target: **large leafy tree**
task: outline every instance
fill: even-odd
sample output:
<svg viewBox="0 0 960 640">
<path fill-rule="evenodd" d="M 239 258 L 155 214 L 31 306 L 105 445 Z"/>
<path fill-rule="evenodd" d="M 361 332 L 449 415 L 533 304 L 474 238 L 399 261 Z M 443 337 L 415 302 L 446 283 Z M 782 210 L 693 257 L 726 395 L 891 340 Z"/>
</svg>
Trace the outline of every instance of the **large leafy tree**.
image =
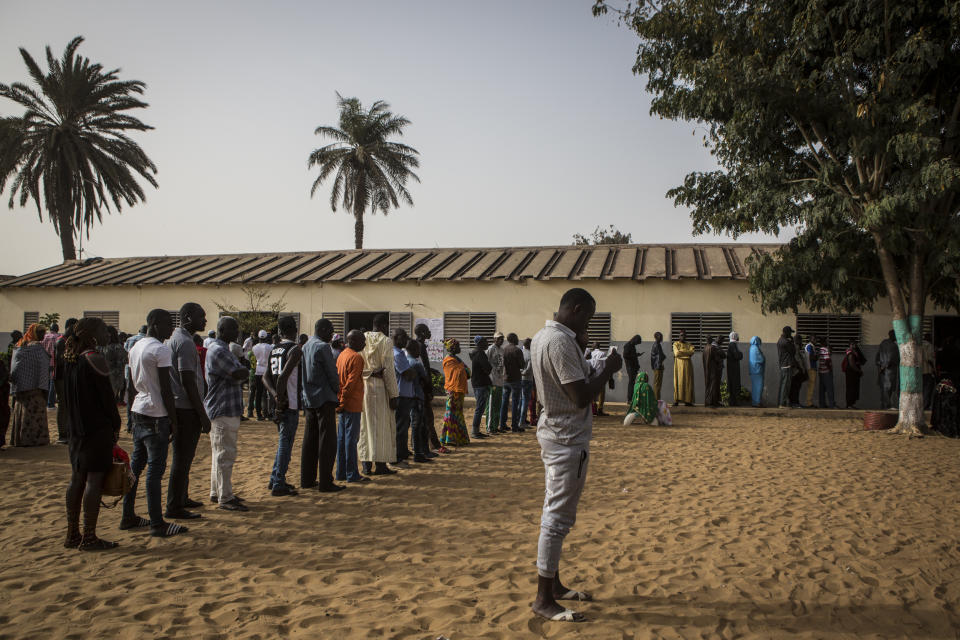
<svg viewBox="0 0 960 640">
<path fill-rule="evenodd" d="M 703 122 L 706 142 L 721 168 L 715 171 L 689 174 L 682 185 L 669 192 L 677 204 L 691 206 L 695 232 L 741 233 L 796 228 L 796 237 L 776 252 L 752 261 L 749 286 L 765 310 L 781 312 L 800 308 L 841 310 L 869 309 L 882 298 L 890 306 L 901 355 L 900 421 L 893 431 L 915 435 L 924 432 L 919 347 L 922 319 L 927 304 L 957 310 L 960 269 L 960 130 L 960 2 L 943 0 L 666 0 L 613 7 L 601 1 L 594 4 L 595 15 L 614 9 L 640 38 L 634 72 L 647 75 L 647 87 L 654 95 L 651 111 L 662 117 Z"/>
<path fill-rule="evenodd" d="M 128 132 L 153 129 L 126 112 L 148 106 L 137 97 L 145 91 L 145 82 L 118 79 L 119 69 L 108 70 L 75 52 L 84 39 L 76 36 L 66 47 L 60 60 L 53 57 L 50 47 L 46 47 L 47 71 L 43 71 L 30 54 L 20 47 L 20 53 L 36 88 L 20 83 L 0 84 L 0 95 L 14 101 L 27 109 L 22 116 L 0 118 L 0 193 L 10 184 L 10 209 L 18 200 L 21 207 L 33 200 L 42 221 L 44 208 L 60 239 L 64 261 L 76 258 L 75 237 L 85 231 L 88 236 L 94 222 L 100 222 L 104 211 L 111 212 L 111 202 L 119 213 L 124 203 L 130 207 L 146 198 L 137 176 L 156 187 L 156 168 L 138 144 L 128 137 Z"/>
<path fill-rule="evenodd" d="M 319 126 L 314 133 L 333 139 L 332 143 L 315 150 L 310 154 L 308 167 L 320 167 L 320 172 L 311 188 L 311 198 L 326 178 L 333 174 L 330 203 L 334 212 L 340 204 L 355 217 L 355 248 L 362 249 L 364 225 L 363 215 L 369 209 L 372 214 L 380 210 L 385 216 L 391 207 L 398 208 L 400 199 L 412 206 L 413 200 L 405 185 L 410 178 L 419 182 L 419 178 L 411 169 L 419 167 L 418 151 L 410 146 L 388 140 L 393 135 L 399 136 L 410 122 L 407 118 L 391 113 L 389 104 L 378 99 L 367 111 L 357 98 L 344 98 L 337 93 L 340 112 L 339 127 Z"/>
</svg>

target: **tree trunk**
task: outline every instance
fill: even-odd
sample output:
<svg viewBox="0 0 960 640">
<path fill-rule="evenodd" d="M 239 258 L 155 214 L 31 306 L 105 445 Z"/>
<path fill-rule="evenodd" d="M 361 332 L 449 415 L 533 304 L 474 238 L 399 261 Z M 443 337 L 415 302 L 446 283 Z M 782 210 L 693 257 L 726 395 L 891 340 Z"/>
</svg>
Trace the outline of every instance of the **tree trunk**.
<svg viewBox="0 0 960 640">
<path fill-rule="evenodd" d="M 890 431 L 891 433 L 904 434 L 921 437 L 928 432 L 925 423 L 923 409 L 921 345 L 919 332 L 903 331 L 908 325 L 905 320 L 893 320 L 900 354 L 900 372 L 899 417 L 898 423 Z M 909 324 L 911 329 L 921 323 L 919 317 L 911 316 Z"/>
<path fill-rule="evenodd" d="M 76 252 L 73 233 L 72 220 L 71 215 L 59 213 L 58 220 L 57 230 L 61 243 L 63 258 L 64 261 L 76 259 Z"/>
<path fill-rule="evenodd" d="M 363 212 L 362 210 L 354 212 L 355 220 L 355 249 L 363 249 L 363 235 L 364 231 Z"/>
</svg>

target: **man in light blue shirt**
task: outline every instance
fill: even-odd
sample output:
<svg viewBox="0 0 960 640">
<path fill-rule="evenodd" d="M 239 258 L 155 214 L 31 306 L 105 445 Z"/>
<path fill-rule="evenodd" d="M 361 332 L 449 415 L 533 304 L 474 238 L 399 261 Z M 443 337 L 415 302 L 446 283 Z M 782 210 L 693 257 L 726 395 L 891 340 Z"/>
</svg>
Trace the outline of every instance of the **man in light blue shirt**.
<svg viewBox="0 0 960 640">
<path fill-rule="evenodd" d="M 399 393 L 398 402 L 395 412 L 397 435 L 397 463 L 392 466 L 409 467 L 407 460 L 411 455 L 408 445 L 409 431 L 411 424 L 411 407 L 416 401 L 415 389 L 416 372 L 411 366 L 405 348 L 409 340 L 405 330 L 397 328 L 393 331 L 394 355 L 394 364 Z"/>
</svg>

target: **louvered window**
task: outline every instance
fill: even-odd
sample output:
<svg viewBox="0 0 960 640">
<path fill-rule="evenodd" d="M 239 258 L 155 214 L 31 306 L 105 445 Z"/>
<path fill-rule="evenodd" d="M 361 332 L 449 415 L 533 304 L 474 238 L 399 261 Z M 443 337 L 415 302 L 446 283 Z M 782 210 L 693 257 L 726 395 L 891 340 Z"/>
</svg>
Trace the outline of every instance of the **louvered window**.
<svg viewBox="0 0 960 640">
<path fill-rule="evenodd" d="M 411 312 L 389 312 L 389 326 L 390 334 L 392 337 L 394 329 L 403 329 L 409 337 L 413 338 L 413 316 Z"/>
<path fill-rule="evenodd" d="M 493 336 L 496 331 L 496 312 L 446 312 L 443 317 L 444 325 L 444 339 L 454 338 L 460 342 L 462 351 L 466 351 L 473 347 L 473 337 L 479 335 L 486 337 L 488 341 L 492 342 Z"/>
<path fill-rule="evenodd" d="M 106 325 L 111 326 L 115 328 L 119 328 L 119 311 L 83 311 L 83 318 L 99 318 L 103 320 Z"/>
<path fill-rule="evenodd" d="M 685 330 L 688 342 L 694 345 L 698 351 L 703 349 L 709 336 L 714 336 L 724 339 L 732 332 L 732 313 L 671 313 L 671 342 L 678 340 L 680 329 Z"/>
<path fill-rule="evenodd" d="M 595 342 L 599 342 L 601 349 L 605 350 L 609 348 L 611 340 L 611 313 L 607 312 L 596 312 L 589 322 L 587 330 L 589 341 L 589 347 L 592 348 Z"/>
<path fill-rule="evenodd" d="M 344 312 L 323 312 L 321 317 L 330 321 L 334 329 L 334 333 L 340 334 L 343 337 L 345 337 L 345 332 L 344 328 L 345 316 Z"/>
<path fill-rule="evenodd" d="M 811 334 L 825 341 L 832 352 L 844 352 L 848 346 L 851 339 L 861 340 L 862 330 L 862 319 L 861 315 L 822 314 L 796 314 L 796 330 L 805 342 Z"/>
<path fill-rule="evenodd" d="M 179 310 L 167 310 L 171 316 L 173 323 L 173 328 L 177 328 L 181 326 L 181 322 L 179 313 Z"/>
<path fill-rule="evenodd" d="M 24 312 L 23 317 L 23 332 L 25 333 L 31 324 L 38 323 L 39 321 L 39 312 L 35 311 L 30 312 Z"/>
</svg>

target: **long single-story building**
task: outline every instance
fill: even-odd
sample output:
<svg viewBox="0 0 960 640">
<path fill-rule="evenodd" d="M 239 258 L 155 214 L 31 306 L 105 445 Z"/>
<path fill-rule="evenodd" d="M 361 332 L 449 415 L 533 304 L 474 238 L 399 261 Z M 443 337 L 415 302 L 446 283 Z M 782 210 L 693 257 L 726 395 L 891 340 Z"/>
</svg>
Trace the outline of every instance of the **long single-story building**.
<svg viewBox="0 0 960 640">
<path fill-rule="evenodd" d="M 457 337 L 468 352 L 474 335 L 515 332 L 522 339 L 533 334 L 551 317 L 563 292 L 574 285 L 588 289 L 598 301 L 597 314 L 590 328 L 591 338 L 604 345 L 621 344 L 637 333 L 643 337 L 641 365 L 649 370 L 649 343 L 657 330 L 669 341 L 682 327 L 699 348 L 706 336 L 737 331 L 746 347 L 754 334 L 763 340 L 768 361 L 766 403 L 775 403 L 776 357 L 774 344 L 785 324 L 826 338 L 838 355 L 834 362 L 837 403 L 842 403 L 843 383 L 839 360 L 850 336 L 860 338 L 869 361 L 863 381 L 863 407 L 878 405 L 872 353 L 891 328 L 889 308 L 881 300 L 876 311 L 850 315 L 803 313 L 796 315 L 764 314 L 746 288 L 749 256 L 775 250 L 778 244 L 677 244 L 357 250 L 281 253 L 110 258 L 69 261 L 42 270 L 0 281 L 0 328 L 6 331 L 27 325 L 45 313 L 58 312 L 61 318 L 99 316 L 122 331 L 136 332 L 152 308 L 178 309 L 185 301 L 199 302 L 213 318 L 221 308 L 254 311 L 252 292 L 266 292 L 268 302 L 282 302 L 283 314 L 295 315 L 303 333 L 311 333 L 315 319 L 328 317 L 340 333 L 353 328 L 369 328 L 374 313 L 389 312 L 391 325 L 411 331 L 415 322 L 428 322 L 435 337 Z M 960 334 L 960 321 L 955 314 L 930 314 L 928 328 L 939 344 L 943 336 Z M 672 357 L 665 375 L 664 398 L 672 398 Z M 702 400 L 702 366 L 695 356 L 697 399 Z M 624 381 L 622 377 L 609 399 L 625 398 Z M 438 339 L 431 354 L 435 361 L 440 355 Z M 747 387 L 747 362 L 741 375 Z"/>
</svg>

